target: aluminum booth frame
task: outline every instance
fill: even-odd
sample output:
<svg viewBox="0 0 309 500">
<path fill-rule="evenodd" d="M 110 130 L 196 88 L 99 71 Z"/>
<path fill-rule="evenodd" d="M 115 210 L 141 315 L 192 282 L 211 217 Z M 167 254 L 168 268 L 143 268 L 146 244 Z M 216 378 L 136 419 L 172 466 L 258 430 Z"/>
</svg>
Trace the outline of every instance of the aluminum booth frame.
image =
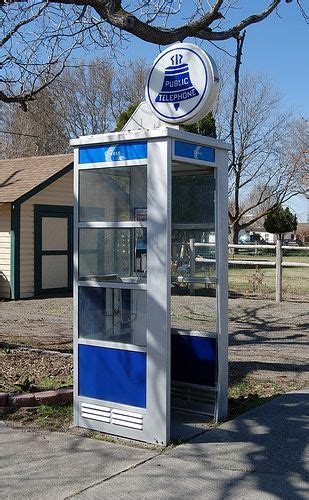
<svg viewBox="0 0 309 500">
<path fill-rule="evenodd" d="M 228 321 L 227 288 L 228 234 L 227 210 L 228 176 L 227 166 L 229 145 L 218 140 L 167 127 L 147 131 L 142 130 L 81 137 L 70 142 L 74 147 L 74 189 L 75 197 L 74 220 L 74 421 L 75 425 L 133 439 L 164 445 L 170 443 L 171 415 L 171 291 L 172 171 L 175 166 L 184 172 L 188 168 L 213 171 L 215 180 L 215 234 L 217 303 L 216 358 L 213 419 L 217 421 L 227 416 L 228 364 L 227 360 L 228 338 L 227 325 Z M 79 177 L 87 172 L 109 172 L 113 169 L 124 168 L 147 167 L 147 220 L 143 217 L 131 220 L 81 220 Z M 91 259 L 91 249 L 82 258 L 81 234 L 86 234 L 83 245 L 88 246 L 95 229 L 97 242 L 101 232 L 105 235 L 115 231 L 147 231 L 147 280 L 144 274 L 137 280 L 112 276 L 80 276 L 83 259 Z M 116 340 L 88 336 L 87 328 L 91 331 L 95 322 L 106 325 L 109 300 L 125 301 L 124 297 L 148 297 L 141 302 L 148 305 L 145 315 L 145 338 L 144 345 Z M 103 304 L 106 309 L 102 314 L 93 305 L 93 299 L 98 304 Z M 112 314 L 119 311 L 113 304 Z M 104 265 L 109 266 L 107 258 Z M 92 189 L 97 189 L 94 182 Z"/>
</svg>

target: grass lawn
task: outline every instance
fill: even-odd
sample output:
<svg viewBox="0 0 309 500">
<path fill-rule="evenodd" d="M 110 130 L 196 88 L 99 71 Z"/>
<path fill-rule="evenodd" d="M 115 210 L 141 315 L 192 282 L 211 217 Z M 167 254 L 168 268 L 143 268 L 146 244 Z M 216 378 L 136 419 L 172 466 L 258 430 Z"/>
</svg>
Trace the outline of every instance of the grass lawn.
<svg viewBox="0 0 309 500">
<path fill-rule="evenodd" d="M 276 286 L 276 274 L 275 267 L 249 266 L 234 266 L 230 265 L 228 273 L 229 292 L 231 297 L 235 294 L 241 294 L 245 296 L 256 296 L 260 298 L 265 298 L 274 299 Z M 293 267 L 289 268 L 283 268 L 283 299 L 288 299 L 295 298 L 304 301 L 309 300 L 309 268 Z M 207 277 L 207 272 L 197 272 L 195 277 Z M 196 290 L 207 290 L 203 284 L 196 284 Z"/>
<path fill-rule="evenodd" d="M 267 250 L 263 254 L 255 255 L 253 250 L 251 254 L 240 251 L 235 255 L 229 255 L 229 290 L 231 298 L 235 294 L 241 294 L 247 296 L 257 296 L 260 298 L 274 298 L 275 291 L 276 275 L 275 267 L 258 266 L 248 265 L 234 265 L 230 263 L 234 260 L 249 261 L 262 261 L 275 262 L 275 255 L 273 251 Z M 284 299 L 294 298 L 304 300 L 309 300 L 309 267 L 283 267 L 283 291 Z M 309 255 L 307 251 L 285 251 L 283 258 L 283 262 L 296 262 L 309 264 Z M 214 277 L 215 271 L 213 264 L 201 265 L 197 268 L 196 277 Z M 206 287 L 199 283 L 195 289 L 202 291 Z"/>
<path fill-rule="evenodd" d="M 235 418 L 243 413 L 259 406 L 287 391 L 301 388 L 303 384 L 296 384 L 285 387 L 280 383 L 270 380 L 257 380 L 250 376 L 237 383 L 231 383 L 229 390 L 229 411 L 227 420 Z M 34 430 L 39 430 L 63 432 L 67 432 L 72 425 L 73 409 L 73 405 L 59 406 L 50 406 L 42 405 L 35 408 L 20 409 L 14 412 L 8 412 L 1 415 L 1 419 L 6 421 L 14 426 L 25 427 Z M 93 438 L 101 440 L 114 441 L 117 439 L 103 433 L 84 430 L 83 434 L 87 437 Z M 215 426 L 210 423 L 210 427 Z"/>
<path fill-rule="evenodd" d="M 230 292 L 238 292 L 252 294 L 257 294 L 261 296 L 267 296 L 275 293 L 275 285 L 276 275 L 275 268 L 261 267 L 256 268 L 252 266 L 244 267 L 239 266 L 235 267 L 229 266 L 229 288 Z M 309 268 L 291 267 L 293 268 L 283 268 L 283 293 L 285 296 L 305 299 L 306 297 L 309 298 Z"/>
<path fill-rule="evenodd" d="M 251 261 L 249 260 L 257 261 L 255 260 L 274 262 L 276 261 L 275 255 L 256 255 L 254 253 L 250 254 L 239 254 L 232 256 L 231 254 L 229 257 L 229 261 L 238 260 L 246 260 Z M 304 251 L 304 255 L 283 255 L 283 262 L 293 262 L 309 264 L 309 257 Z"/>
<path fill-rule="evenodd" d="M 72 424 L 73 410 L 73 405 L 59 406 L 50 406 L 42 405 L 34 408 L 22 408 L 13 412 L 7 412 L 2 415 L 1 419 L 16 425 L 33 429 L 34 430 L 63 431 L 67 431 Z"/>
<path fill-rule="evenodd" d="M 301 382 L 297 382 L 285 381 L 280 382 L 268 379 L 264 380 L 257 379 L 251 376 L 246 376 L 240 381 L 235 383 L 231 383 L 229 389 L 229 419 L 232 419 L 245 412 L 257 407 L 286 392 L 300 389 L 305 385 Z"/>
</svg>

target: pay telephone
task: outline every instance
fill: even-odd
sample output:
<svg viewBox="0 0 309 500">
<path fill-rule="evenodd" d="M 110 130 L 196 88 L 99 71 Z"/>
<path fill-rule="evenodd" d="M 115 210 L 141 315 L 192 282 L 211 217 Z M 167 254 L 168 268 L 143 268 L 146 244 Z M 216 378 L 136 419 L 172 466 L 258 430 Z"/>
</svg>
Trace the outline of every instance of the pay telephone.
<svg viewBox="0 0 309 500">
<path fill-rule="evenodd" d="M 147 234 L 145 229 L 141 228 L 137 228 L 135 231 L 135 249 L 134 247 L 135 253 L 135 269 L 136 273 L 146 274 L 147 266 Z M 135 221 L 147 221 L 147 209 L 143 208 L 135 208 Z"/>
</svg>

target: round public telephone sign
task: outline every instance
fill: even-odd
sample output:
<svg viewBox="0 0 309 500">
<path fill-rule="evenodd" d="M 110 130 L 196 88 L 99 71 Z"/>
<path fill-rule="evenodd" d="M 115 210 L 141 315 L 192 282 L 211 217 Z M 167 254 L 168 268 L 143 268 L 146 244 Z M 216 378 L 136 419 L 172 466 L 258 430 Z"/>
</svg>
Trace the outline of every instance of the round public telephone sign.
<svg viewBox="0 0 309 500">
<path fill-rule="evenodd" d="M 186 43 L 176 43 L 165 50 L 155 59 L 147 81 L 145 93 L 147 101 L 153 113 L 163 121 L 170 123 L 179 123 L 190 124 L 202 119 L 208 112 L 212 110 L 217 99 L 219 82 L 218 72 L 215 64 L 211 57 L 200 48 L 192 44 Z"/>
</svg>

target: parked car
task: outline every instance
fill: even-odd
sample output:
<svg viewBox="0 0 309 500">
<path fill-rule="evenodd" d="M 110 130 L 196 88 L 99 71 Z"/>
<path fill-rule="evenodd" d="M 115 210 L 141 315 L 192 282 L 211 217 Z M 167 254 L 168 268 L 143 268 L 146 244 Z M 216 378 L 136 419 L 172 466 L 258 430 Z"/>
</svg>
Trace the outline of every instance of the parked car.
<svg viewBox="0 0 309 500">
<path fill-rule="evenodd" d="M 254 244 L 267 244 L 267 243 L 260 235 L 256 233 L 250 234 L 251 233 L 247 233 L 239 237 L 238 242 L 240 244 L 249 244 L 247 245 Z"/>
<path fill-rule="evenodd" d="M 283 245 L 286 246 L 304 246 L 304 245 L 301 240 L 297 239 L 298 240 L 292 240 L 284 239 L 283 241 Z"/>
</svg>

